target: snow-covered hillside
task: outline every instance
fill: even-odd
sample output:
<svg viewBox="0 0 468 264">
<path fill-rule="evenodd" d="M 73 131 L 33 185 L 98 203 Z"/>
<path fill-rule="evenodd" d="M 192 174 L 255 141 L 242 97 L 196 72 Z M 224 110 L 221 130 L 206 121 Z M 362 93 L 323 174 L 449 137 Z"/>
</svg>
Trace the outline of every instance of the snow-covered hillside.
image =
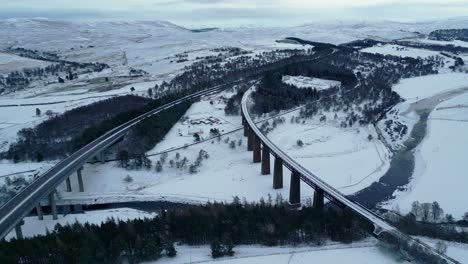
<svg viewBox="0 0 468 264">
<path fill-rule="evenodd" d="M 251 51 L 257 51 L 285 48 L 298 47 L 297 45 L 274 42 L 285 37 L 297 37 L 309 40 L 338 44 L 362 38 L 372 38 L 380 40 L 390 40 L 414 37 L 418 36 L 418 32 L 428 33 L 432 30 L 446 28 L 458 28 L 468 23 L 466 17 L 460 19 L 421 23 L 400 23 L 387 21 L 373 22 L 346 22 L 318 23 L 292 27 L 271 28 L 246 27 L 221 29 L 204 32 L 195 32 L 164 21 L 88 22 L 70 22 L 41 19 L 13 19 L 0 21 L 0 50 L 9 47 L 18 47 L 56 52 L 67 60 L 86 62 L 103 62 L 115 67 L 122 67 L 127 66 L 144 69 L 152 74 L 168 74 L 173 73 L 191 62 L 177 63 L 170 63 L 172 57 L 177 54 L 187 52 L 193 58 L 209 55 L 211 49 L 224 46 L 232 46 L 241 48 Z"/>
</svg>

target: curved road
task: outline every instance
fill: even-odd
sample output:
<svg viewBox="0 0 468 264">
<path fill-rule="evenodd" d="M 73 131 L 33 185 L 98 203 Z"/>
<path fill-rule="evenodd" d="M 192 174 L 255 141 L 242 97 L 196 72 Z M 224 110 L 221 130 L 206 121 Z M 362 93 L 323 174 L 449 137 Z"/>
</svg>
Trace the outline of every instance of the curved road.
<svg viewBox="0 0 468 264">
<path fill-rule="evenodd" d="M 132 127 L 148 117 L 152 116 L 183 102 L 214 93 L 224 89 L 228 86 L 240 81 L 217 86 L 185 96 L 148 112 L 121 125 L 109 131 L 97 139 L 90 143 L 60 162 L 52 168 L 44 173 L 6 203 L 0 207 L 0 238 L 5 237 L 25 216 L 29 214 L 34 207 L 44 198 L 52 192 L 69 176 L 74 173 L 87 162 L 86 161 L 91 159 L 99 153 L 104 150 L 123 137 Z"/>
<path fill-rule="evenodd" d="M 280 149 L 263 134 L 252 119 L 248 110 L 248 103 L 250 103 L 252 89 L 249 89 L 244 95 L 242 99 L 242 112 L 247 122 L 249 127 L 255 134 L 259 138 L 262 143 L 270 149 L 270 153 L 276 157 L 282 159 L 283 165 L 297 172 L 301 175 L 301 180 L 315 189 L 318 188 L 323 190 L 324 194 L 329 200 L 345 206 L 354 212 L 367 220 L 374 225 L 374 233 L 377 237 L 380 233 L 385 232 L 410 243 L 419 245 L 439 256 L 449 263 L 460 263 L 455 260 L 445 255 L 439 253 L 434 249 L 426 244 L 414 239 L 400 231 L 388 223 L 375 213 L 363 206 L 351 200 L 334 188 L 306 169 Z"/>
</svg>

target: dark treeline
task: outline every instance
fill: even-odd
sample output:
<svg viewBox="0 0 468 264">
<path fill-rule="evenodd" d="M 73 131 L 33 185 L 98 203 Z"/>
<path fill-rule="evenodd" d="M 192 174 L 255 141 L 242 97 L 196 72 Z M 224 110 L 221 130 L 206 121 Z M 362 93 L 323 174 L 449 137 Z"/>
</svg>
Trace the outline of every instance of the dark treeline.
<svg viewBox="0 0 468 264">
<path fill-rule="evenodd" d="M 257 88 L 256 92 L 252 95 L 255 101 L 255 104 L 252 111 L 259 114 L 282 110 L 291 108 L 305 102 L 308 100 L 313 100 L 318 98 L 319 94 L 317 90 L 309 88 L 301 89 L 289 84 L 282 82 L 282 75 L 279 73 L 269 73 L 263 77 Z"/>
<path fill-rule="evenodd" d="M 319 78 L 340 81 L 344 87 L 355 87 L 357 80 L 352 71 L 341 67 L 337 67 L 333 65 L 317 62 L 301 62 L 294 64 L 288 65 L 266 75 L 257 87 L 257 91 L 253 95 L 255 101 L 255 105 L 253 111 L 260 114 L 281 110 L 288 109 L 311 100 L 316 100 L 321 93 L 314 89 L 308 88 L 299 88 L 282 82 L 282 76 L 285 75 L 314 77 Z M 323 93 L 330 93 L 330 90 Z"/>
<path fill-rule="evenodd" d="M 98 125 L 105 120 L 112 120 L 117 116 L 121 115 L 126 112 L 141 108 L 151 102 L 151 99 L 135 96 L 127 95 L 129 96 L 116 97 L 73 109 L 62 114 L 52 117 L 33 128 L 26 128 L 19 131 L 17 142 L 12 144 L 7 152 L 2 154 L 5 158 L 17 161 L 24 160 L 33 160 L 40 161 L 43 159 L 52 159 L 61 158 L 74 151 L 80 145 L 81 134 L 87 129 Z"/>
<path fill-rule="evenodd" d="M 414 43 L 408 42 L 398 41 L 394 43 L 396 44 L 413 48 L 425 49 L 430 50 L 442 52 L 448 52 L 456 54 L 461 54 L 466 53 L 468 52 L 468 48 L 466 47 L 451 45 L 452 44 L 446 45 L 437 44 L 419 43 Z"/>
<path fill-rule="evenodd" d="M 297 65 L 305 65 L 294 70 L 287 71 L 277 70 L 278 75 L 273 78 L 269 77 L 261 82 L 258 88 L 259 92 L 254 95 L 256 102 L 255 109 L 257 113 L 279 110 L 292 107 L 298 103 L 306 102 L 306 106 L 301 112 L 301 117 L 310 118 L 323 111 L 342 111 L 348 114 L 340 125 L 346 127 L 358 123 L 362 125 L 374 122 L 379 119 L 386 109 L 400 101 L 400 97 L 391 88 L 393 84 L 404 78 L 437 73 L 434 62 L 417 59 L 356 52 L 349 49 L 340 49 L 329 55 L 319 57 L 313 62 L 307 62 Z M 304 95 L 300 96 L 296 95 L 308 92 L 281 83 L 280 76 L 286 74 L 301 75 L 341 81 L 342 85 L 337 89 L 330 89 L 320 92 L 319 100 L 315 101 L 315 92 L 310 96 Z M 319 70 L 307 71 L 307 64 L 315 65 Z M 284 100 L 293 101 L 285 105 Z M 282 88 L 287 94 L 277 90 Z M 293 99 L 286 98 L 293 95 Z M 322 73 L 319 71 L 323 68 Z"/>
<path fill-rule="evenodd" d="M 273 205 L 264 202 L 253 205 L 240 203 L 238 198 L 231 205 L 211 204 L 204 206 L 163 211 L 159 216 L 153 219 L 122 221 L 116 222 L 112 220 L 108 221 L 101 226 L 87 224 L 83 225 L 77 224 L 63 226 L 57 225 L 54 231 L 45 236 L 7 242 L 0 242 L 0 263 L 110 263 L 123 262 L 138 263 L 144 261 L 156 260 L 165 254 L 174 256 L 176 253 L 172 243 L 177 242 L 192 245 L 216 245 L 219 241 L 225 245 L 252 244 L 261 244 L 270 246 L 303 243 L 323 244 L 327 239 L 348 243 L 367 237 L 371 227 L 349 212 L 330 208 L 323 211 L 310 208 L 299 210 L 290 210 L 284 205 Z"/>
<path fill-rule="evenodd" d="M 356 49 L 362 49 L 372 47 L 379 44 L 384 44 L 388 42 L 385 42 L 379 41 L 372 39 L 360 39 L 356 40 L 342 44 L 339 45 L 341 46 Z"/>
<path fill-rule="evenodd" d="M 448 241 L 452 241 L 464 243 L 468 243 L 468 233 L 465 231 L 461 231 L 457 230 L 457 226 L 454 224 L 441 224 L 425 222 L 416 221 L 415 215 L 411 213 L 399 219 L 399 220 L 394 223 L 397 228 L 409 235 L 420 236 L 424 236 Z"/>
<path fill-rule="evenodd" d="M 163 111 L 142 121 L 133 127 L 127 134 L 122 142 L 118 143 L 117 148 L 122 155 L 122 151 L 126 152 L 131 157 L 143 156 L 146 152 L 150 150 L 165 137 L 165 136 L 178 120 L 180 120 L 192 104 L 191 100 L 177 105 L 168 110 Z"/>
<path fill-rule="evenodd" d="M 239 115 L 240 113 L 241 101 L 244 93 L 248 90 L 249 86 L 246 84 L 241 84 L 235 95 L 229 98 L 226 104 L 226 106 L 224 110 L 227 115 Z"/>
<path fill-rule="evenodd" d="M 446 41 L 459 40 L 463 41 L 468 42 L 468 29 L 466 28 L 464 29 L 444 29 L 432 31 L 429 35 L 429 39 Z"/>
<path fill-rule="evenodd" d="M 241 56 L 229 58 L 224 61 L 217 60 L 213 61 L 209 58 L 200 60 L 189 66 L 185 67 L 185 71 L 181 74 L 177 76 L 170 82 L 164 82 L 160 85 L 155 86 L 152 93 L 157 96 L 164 96 L 175 91 L 193 90 L 197 90 L 216 85 L 228 83 L 242 79 L 247 80 L 261 76 L 265 73 L 286 65 L 303 61 L 309 61 L 313 59 L 330 53 L 330 50 L 318 50 L 313 53 L 311 48 L 310 50 L 279 50 L 257 54 L 254 56 Z"/>
</svg>

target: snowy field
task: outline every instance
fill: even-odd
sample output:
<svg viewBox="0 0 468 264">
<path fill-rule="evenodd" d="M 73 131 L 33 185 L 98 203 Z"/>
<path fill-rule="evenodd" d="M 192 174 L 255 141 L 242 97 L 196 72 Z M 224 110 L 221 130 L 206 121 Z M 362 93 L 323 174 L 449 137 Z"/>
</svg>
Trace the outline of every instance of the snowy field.
<svg viewBox="0 0 468 264">
<path fill-rule="evenodd" d="M 328 122 L 321 122 L 316 118 L 308 120 L 304 124 L 290 123 L 290 119 L 295 115 L 298 116 L 297 111 L 284 116 L 286 122 L 277 126 L 274 130 L 267 135 L 271 140 L 290 156 L 292 157 L 308 170 L 317 175 L 323 180 L 346 195 L 354 193 L 368 186 L 379 179 L 386 171 L 389 166 L 390 154 L 383 144 L 376 139 L 376 132 L 372 126 L 366 127 L 361 127 L 357 126 L 344 129 L 340 127 L 338 121 L 333 120 L 333 116 L 327 117 Z M 300 148 L 297 144 L 298 139 L 302 141 L 304 145 Z M 370 134 L 374 139 L 370 140 L 367 138 Z"/>
<path fill-rule="evenodd" d="M 377 247 L 375 241 L 369 240 L 348 245 L 340 244 L 333 244 L 317 247 L 304 246 L 292 247 L 274 247 L 252 246 L 240 246 L 234 247 L 235 254 L 234 257 L 226 257 L 214 260 L 211 257 L 211 252 L 208 246 L 200 247 L 176 246 L 177 255 L 174 259 L 167 258 L 163 258 L 157 261 L 148 263 L 160 264 L 191 263 L 211 263 L 234 264 L 266 263 L 277 264 L 295 264 L 318 263 L 348 263 L 371 264 L 377 263 L 382 264 L 408 263 L 396 260 L 393 256 L 383 251 Z"/>
<path fill-rule="evenodd" d="M 21 70 L 24 68 L 45 67 L 51 64 L 51 63 L 43 61 L 31 59 L 10 54 L 0 52 L 0 74 L 7 74 L 13 71 Z"/>
<path fill-rule="evenodd" d="M 46 235 L 47 231 L 50 231 L 54 229 L 55 225 L 59 224 L 63 225 L 76 223 L 77 222 L 83 224 L 87 223 L 100 225 L 101 224 L 112 218 L 116 220 L 120 220 L 125 221 L 135 219 L 154 218 L 156 214 L 129 208 L 121 208 L 117 209 L 90 211 L 80 214 L 73 214 L 63 215 L 59 214 L 57 220 L 52 220 L 52 215 L 44 215 L 44 220 L 40 220 L 35 216 L 28 217 L 24 218 L 25 223 L 22 227 L 24 237 L 33 237 L 39 235 Z M 7 240 L 16 237 L 15 231 L 14 230 L 4 238 Z"/>
<path fill-rule="evenodd" d="M 372 47 L 366 48 L 361 50 L 361 52 L 376 54 L 390 55 L 404 57 L 408 57 L 419 58 L 417 57 L 425 58 L 431 56 L 436 56 L 441 54 L 434 51 L 422 49 L 413 48 L 392 44 L 385 44 L 383 45 L 379 44 Z M 451 61 L 453 60 L 448 60 Z"/>
<path fill-rule="evenodd" d="M 286 201 L 288 199 L 290 175 L 285 167 L 284 172 L 284 188 L 280 190 L 274 190 L 272 186 L 272 175 L 262 176 L 260 172 L 260 164 L 252 164 L 252 152 L 247 152 L 247 141 L 243 136 L 243 132 L 240 131 L 224 136 L 219 140 L 215 139 L 196 145 L 169 153 L 166 161 L 161 172 L 156 172 L 154 167 L 150 170 L 129 170 L 120 168 L 116 161 L 102 165 L 98 164 L 85 166 L 83 173 L 85 185 L 85 193 L 74 192 L 66 193 L 64 184 L 59 190 L 62 200 L 57 203 L 69 203 L 75 201 L 83 203 L 100 203 L 116 201 L 162 200 L 178 202 L 203 203 L 210 201 L 226 201 L 231 202 L 234 196 L 245 198 L 249 201 L 259 201 L 262 197 L 266 200 L 269 193 L 274 200 L 277 194 L 281 194 Z M 209 138 L 209 129 L 218 128 L 221 134 L 241 128 L 241 116 L 226 116 L 224 112 L 225 104 L 221 97 L 228 97 L 233 93 L 224 93 L 205 98 L 191 107 L 186 114 L 187 120 L 177 123 L 157 146 L 147 154 L 156 153 L 173 148 L 181 147 L 194 142 L 193 133 L 198 133 L 202 139 Z M 203 161 L 197 173 L 190 174 L 187 168 L 179 169 L 170 166 L 170 160 L 177 161 L 176 152 L 180 155 L 179 161 L 186 157 L 189 165 L 193 163 L 202 149 L 208 153 L 209 158 Z M 302 183 L 302 198 L 306 199 L 312 196 L 313 190 Z M 72 188 L 77 191 L 77 183 L 76 176 L 72 176 Z M 149 157 L 154 165 L 159 160 L 160 156 Z M 128 183 L 123 180 L 128 174 L 134 180 Z M 214 123 L 208 123 L 209 120 L 219 120 Z M 200 120 L 208 122 L 198 124 Z M 272 169 L 274 160 L 272 157 L 271 162 Z M 234 149 L 230 146 L 234 142 Z"/>
<path fill-rule="evenodd" d="M 466 173 L 468 166 L 466 162 L 467 150 L 463 146 L 468 146 L 468 94 L 465 93 L 454 98 L 440 103 L 430 115 L 428 123 L 428 132 L 425 138 L 415 152 L 416 158 L 416 168 L 413 174 L 413 178 L 407 190 L 397 194 L 397 199 L 389 204 L 389 208 L 395 208 L 398 206 L 402 212 L 406 213 L 410 211 L 412 202 L 416 200 L 420 202 L 430 202 L 437 201 L 446 213 L 452 214 L 456 219 L 460 219 L 463 214 L 468 211 L 466 187 Z"/>
<path fill-rule="evenodd" d="M 311 88 L 319 90 L 324 90 L 328 89 L 332 87 L 340 87 L 342 82 L 336 81 L 317 78 L 314 78 L 302 76 L 291 76 L 285 75 L 282 79 L 283 82 L 297 87 L 300 88 Z"/>
<path fill-rule="evenodd" d="M 462 88 L 468 87 L 468 74 L 464 73 L 448 73 L 444 74 L 441 74 L 424 76 L 406 79 L 402 79 L 398 84 L 393 87 L 393 90 L 397 92 L 402 98 L 410 102 L 414 102 L 423 99 L 427 98 L 439 93 L 446 92 Z"/>
</svg>

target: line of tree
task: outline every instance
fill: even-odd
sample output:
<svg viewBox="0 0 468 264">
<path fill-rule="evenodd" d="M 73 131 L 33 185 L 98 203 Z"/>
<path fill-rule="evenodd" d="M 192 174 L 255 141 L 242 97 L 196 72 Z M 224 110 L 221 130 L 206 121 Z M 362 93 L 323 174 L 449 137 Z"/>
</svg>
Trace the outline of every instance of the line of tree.
<svg viewBox="0 0 468 264">
<path fill-rule="evenodd" d="M 457 40 L 468 42 L 468 28 L 463 28 L 465 29 L 444 29 L 436 30 L 431 32 L 428 37 L 429 39 L 438 40 L 448 41 Z"/>
<path fill-rule="evenodd" d="M 348 114 L 342 122 L 343 127 L 351 126 L 357 123 L 361 125 L 372 123 L 380 119 L 385 110 L 399 102 L 401 98 L 390 88 L 402 78 L 418 76 L 437 73 L 435 62 L 426 60 L 356 52 L 349 49 L 342 49 L 326 56 L 318 57 L 316 61 L 295 63 L 279 69 L 265 76 L 257 87 L 257 91 L 254 95 L 255 103 L 253 110 L 259 114 L 291 108 L 300 104 L 307 104 L 301 113 L 301 118 L 310 118 L 323 111 L 330 111 L 334 112 L 342 111 Z M 341 87 L 318 92 L 302 89 L 283 83 L 281 79 L 283 75 L 298 75 L 336 80 L 342 83 Z"/>
<path fill-rule="evenodd" d="M 8 51 L 17 55 L 34 59 L 51 62 L 51 64 L 45 67 L 26 68 L 20 71 L 15 71 L 11 72 L 5 76 L 0 75 L 0 93 L 13 91 L 26 88 L 35 80 L 39 80 L 50 77 L 57 78 L 57 82 L 65 82 L 65 80 L 72 80 L 77 78 L 79 74 L 83 73 L 100 72 L 110 66 L 103 63 L 86 63 L 69 61 L 60 59 L 58 55 L 53 53 L 34 50 L 30 50 L 22 48 L 16 48 L 14 49 L 9 49 Z"/>
<path fill-rule="evenodd" d="M 348 243 L 362 239 L 368 236 L 371 227 L 349 211 L 330 208 L 322 211 L 312 208 L 304 208 L 300 210 L 290 210 L 282 203 L 275 205 L 270 201 L 254 204 L 242 203 L 236 198 L 233 204 L 209 204 L 205 206 L 184 208 L 162 211 L 155 219 L 131 220 L 126 222 L 110 220 L 100 226 L 88 224 L 57 225 L 54 230 L 46 235 L 20 240 L 4 241 L 0 242 L 0 263 L 112 263 L 121 262 L 138 263 L 144 261 L 156 260 L 164 255 L 174 256 L 176 252 L 173 246 L 175 241 L 190 245 L 212 245 L 213 257 L 233 254 L 233 246 L 241 244 L 261 244 L 269 246 L 304 243 L 323 244 L 327 239 Z"/>
<path fill-rule="evenodd" d="M 117 97 L 104 100 L 70 110 L 60 115 L 52 117 L 33 128 L 27 128 L 23 129 L 18 132 L 18 141 L 10 145 L 7 153 L 2 153 L 1 157 L 17 161 L 22 161 L 27 160 L 40 161 L 43 159 L 51 160 L 64 157 L 73 152 L 76 148 L 80 146 L 83 135 L 87 130 L 100 125 L 106 120 L 113 120 L 119 116 L 143 107 L 152 101 L 151 99 L 130 95 Z M 36 114 L 40 114 L 40 110 L 36 110 Z M 92 136 L 96 139 L 96 134 Z"/>
</svg>

